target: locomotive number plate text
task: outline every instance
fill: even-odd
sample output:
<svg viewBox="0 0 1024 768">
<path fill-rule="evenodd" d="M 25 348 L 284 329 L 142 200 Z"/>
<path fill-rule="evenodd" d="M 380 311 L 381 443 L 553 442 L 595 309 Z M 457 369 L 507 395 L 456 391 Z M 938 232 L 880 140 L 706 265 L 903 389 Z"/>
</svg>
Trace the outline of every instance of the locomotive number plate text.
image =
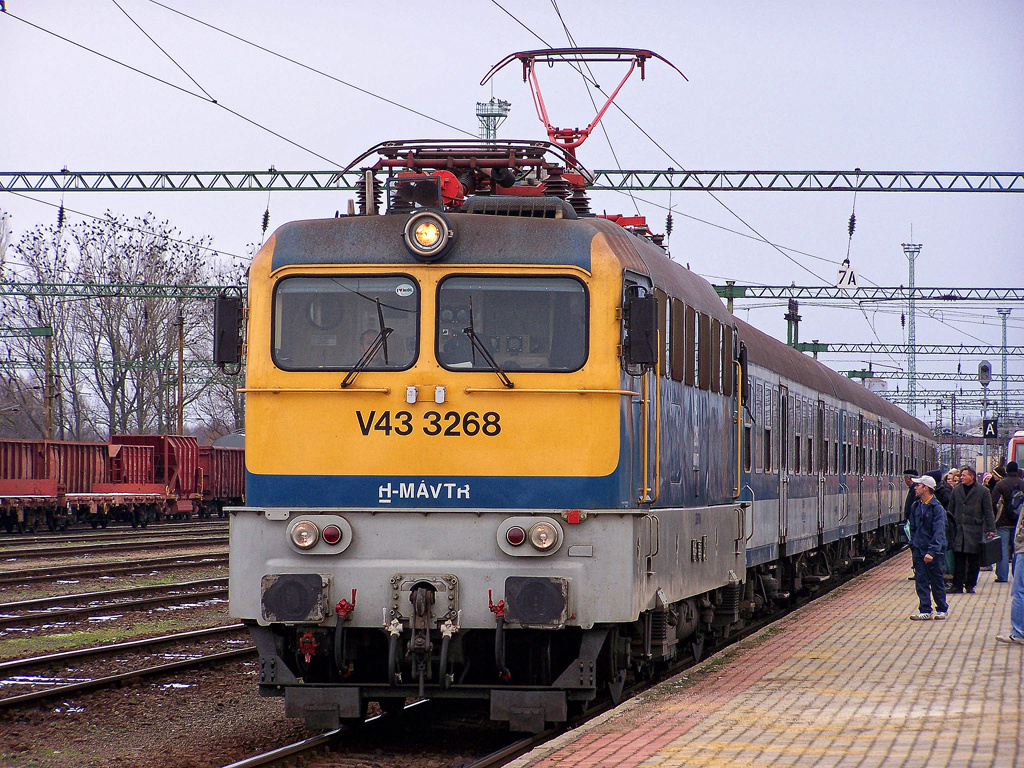
<svg viewBox="0 0 1024 768">
<path fill-rule="evenodd" d="M 369 436 L 374 432 L 382 432 L 386 435 L 408 436 L 417 428 L 429 436 L 471 436 L 482 435 L 492 437 L 501 433 L 500 413 L 490 411 L 482 414 L 472 411 L 463 413 L 454 411 L 428 411 L 416 416 L 408 411 L 393 412 L 389 410 L 379 411 L 374 410 L 367 412 L 355 411 L 360 431 L 363 436 Z"/>
</svg>

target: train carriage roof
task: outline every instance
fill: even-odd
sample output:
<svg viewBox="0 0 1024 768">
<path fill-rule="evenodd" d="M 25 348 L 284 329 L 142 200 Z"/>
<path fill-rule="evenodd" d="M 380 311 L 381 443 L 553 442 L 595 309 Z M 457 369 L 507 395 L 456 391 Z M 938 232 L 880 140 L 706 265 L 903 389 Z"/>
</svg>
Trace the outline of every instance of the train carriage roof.
<svg viewBox="0 0 1024 768">
<path fill-rule="evenodd" d="M 930 437 L 932 433 L 926 424 L 884 399 L 873 393 L 864 386 L 836 372 L 803 353 L 777 340 L 740 319 L 734 318 L 741 339 L 746 345 L 750 362 L 775 371 L 785 371 L 785 377 L 820 392 L 833 394 L 837 398 L 897 424 L 905 430 Z"/>
</svg>

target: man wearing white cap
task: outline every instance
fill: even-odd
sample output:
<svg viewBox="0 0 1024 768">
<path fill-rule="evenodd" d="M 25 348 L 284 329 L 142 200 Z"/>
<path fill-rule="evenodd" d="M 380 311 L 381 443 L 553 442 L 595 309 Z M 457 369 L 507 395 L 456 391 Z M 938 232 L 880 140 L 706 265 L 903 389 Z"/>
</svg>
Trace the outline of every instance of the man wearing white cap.
<svg viewBox="0 0 1024 768">
<path fill-rule="evenodd" d="M 932 607 L 933 598 L 936 610 L 934 620 L 946 620 L 948 608 L 943 574 L 944 553 L 946 548 L 945 511 L 934 495 L 936 484 L 934 478 L 925 475 L 911 479 L 917 501 L 911 506 L 910 523 L 910 535 L 916 586 L 920 604 L 919 612 L 910 616 L 911 620 L 933 620 Z"/>
</svg>

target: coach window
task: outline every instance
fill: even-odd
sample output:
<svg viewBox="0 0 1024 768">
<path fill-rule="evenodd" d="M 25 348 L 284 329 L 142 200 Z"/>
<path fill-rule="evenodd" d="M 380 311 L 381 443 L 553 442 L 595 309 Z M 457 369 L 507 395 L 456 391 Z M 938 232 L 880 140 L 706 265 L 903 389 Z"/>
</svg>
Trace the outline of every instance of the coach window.
<svg viewBox="0 0 1024 768">
<path fill-rule="evenodd" d="M 684 312 L 684 358 L 682 362 L 684 373 L 684 384 L 692 387 L 696 385 L 696 321 L 696 312 L 692 307 L 686 306 Z"/>
<path fill-rule="evenodd" d="M 755 471 L 759 472 L 763 471 L 763 446 L 765 441 L 763 435 L 765 420 L 763 402 L 764 392 L 764 388 L 761 382 L 757 381 L 753 387 L 754 397 L 754 401 L 750 406 L 753 417 L 755 441 L 754 454 Z"/>
<path fill-rule="evenodd" d="M 722 363 L 721 346 L 721 322 L 717 319 L 711 317 L 711 325 L 709 349 L 710 355 L 710 391 L 717 393 L 721 391 L 721 367 Z"/>
<path fill-rule="evenodd" d="M 331 277 L 313 276 L 285 277 L 277 283 L 274 293 L 272 347 L 274 363 L 283 370 L 350 370 L 363 358 L 365 370 L 400 370 L 409 368 L 418 356 L 419 286 L 413 278 L 404 275 Z M 365 355 L 370 348 L 377 349 L 371 357 Z"/>
<path fill-rule="evenodd" d="M 722 379 L 722 393 L 730 398 L 734 394 L 733 383 L 735 378 L 736 370 L 734 363 L 736 356 L 734 348 L 734 328 L 730 325 L 722 325 L 722 362 L 723 366 Z"/>
<path fill-rule="evenodd" d="M 683 381 L 685 377 L 685 369 L 684 362 L 686 358 L 685 343 L 684 305 L 680 300 L 672 298 L 670 309 L 670 340 L 671 344 L 670 361 L 671 378 L 677 381 Z"/>
<path fill-rule="evenodd" d="M 669 353 L 670 337 L 668 324 L 669 318 L 669 298 L 665 292 L 656 288 L 653 292 L 656 298 L 657 310 L 657 323 L 659 339 L 659 353 L 658 370 L 663 377 L 669 377 Z"/>
<path fill-rule="evenodd" d="M 587 357 L 587 295 L 584 285 L 573 277 L 453 276 L 443 280 L 438 287 L 436 345 L 437 359 L 445 369 L 494 370 L 483 349 L 502 370 L 557 372 L 575 371 L 582 367 Z"/>
<path fill-rule="evenodd" d="M 698 376 L 699 388 L 705 390 L 710 389 L 711 379 L 711 317 L 703 313 L 698 313 Z"/>
<path fill-rule="evenodd" d="M 839 424 L 839 412 L 836 407 L 831 410 L 831 425 L 833 445 L 832 446 L 832 474 L 838 475 L 840 471 L 840 446 L 839 437 L 840 433 Z"/>
</svg>

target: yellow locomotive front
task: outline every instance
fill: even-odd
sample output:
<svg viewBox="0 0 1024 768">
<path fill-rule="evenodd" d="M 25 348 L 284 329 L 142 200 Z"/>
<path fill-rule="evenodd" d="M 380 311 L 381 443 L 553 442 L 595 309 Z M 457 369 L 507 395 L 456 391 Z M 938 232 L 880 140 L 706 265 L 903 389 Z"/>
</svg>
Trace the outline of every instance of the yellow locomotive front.
<svg viewBox="0 0 1024 768">
<path fill-rule="evenodd" d="M 289 224 L 273 237 L 251 266 L 247 379 L 248 502 L 270 506 L 400 508 L 577 506 L 581 485 L 598 484 L 586 493 L 603 506 L 615 506 L 618 489 L 606 486 L 619 461 L 618 289 L 620 268 L 610 256 L 590 258 L 591 233 L 572 232 L 574 221 L 528 221 L 448 214 L 458 245 L 449 257 L 437 263 L 420 263 L 403 248 L 404 217 L 351 217 Z M 583 425 L 605 427 L 586 441 L 580 439 Z M 593 270 L 608 271 L 595 296 Z M 542 251 L 523 244 L 526 234 Z"/>
</svg>

